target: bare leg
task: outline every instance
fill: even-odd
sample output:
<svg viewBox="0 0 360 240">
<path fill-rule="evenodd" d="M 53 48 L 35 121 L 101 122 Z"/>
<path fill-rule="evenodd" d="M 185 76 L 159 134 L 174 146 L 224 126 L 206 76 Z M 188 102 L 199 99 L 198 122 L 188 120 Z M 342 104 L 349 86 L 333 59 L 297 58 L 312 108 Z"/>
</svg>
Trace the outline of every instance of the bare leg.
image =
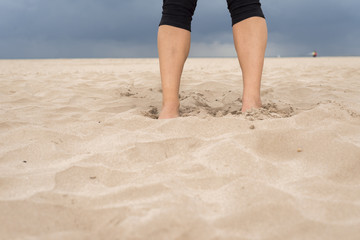
<svg viewBox="0 0 360 240">
<path fill-rule="evenodd" d="M 262 73 L 267 39 L 267 28 L 265 19 L 260 17 L 251 17 L 238 23 L 233 26 L 233 32 L 234 42 L 243 76 L 243 80 L 242 113 L 253 108 L 260 108 L 261 106 L 260 90 Z"/>
<path fill-rule="evenodd" d="M 158 37 L 158 48 L 159 56 L 163 98 L 162 109 L 158 119 L 174 118 L 179 116 L 179 91 L 180 81 L 184 65 L 189 53 L 190 48 L 191 36 L 190 32 L 186 30 L 166 25 L 159 26 Z"/>
</svg>

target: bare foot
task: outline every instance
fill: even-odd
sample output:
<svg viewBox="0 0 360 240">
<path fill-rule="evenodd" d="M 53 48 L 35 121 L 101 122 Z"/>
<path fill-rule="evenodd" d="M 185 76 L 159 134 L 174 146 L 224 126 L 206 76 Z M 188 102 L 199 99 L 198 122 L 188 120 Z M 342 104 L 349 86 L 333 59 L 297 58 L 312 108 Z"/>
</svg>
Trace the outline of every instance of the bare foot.
<svg viewBox="0 0 360 240">
<path fill-rule="evenodd" d="M 242 102 L 242 110 L 241 110 L 243 113 L 247 111 L 252 109 L 256 109 L 261 108 L 262 105 L 261 100 L 262 99 L 243 99 Z"/>
<path fill-rule="evenodd" d="M 168 106 L 163 106 L 158 119 L 168 119 L 175 118 L 179 117 L 179 105 L 166 105 Z"/>
</svg>

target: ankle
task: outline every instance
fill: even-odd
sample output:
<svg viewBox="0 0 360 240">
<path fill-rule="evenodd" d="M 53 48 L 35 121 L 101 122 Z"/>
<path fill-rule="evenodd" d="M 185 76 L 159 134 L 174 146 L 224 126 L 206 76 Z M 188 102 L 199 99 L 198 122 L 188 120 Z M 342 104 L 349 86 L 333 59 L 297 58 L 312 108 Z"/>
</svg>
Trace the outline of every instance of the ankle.
<svg viewBox="0 0 360 240">
<path fill-rule="evenodd" d="M 250 96 L 252 97 L 246 96 L 248 97 L 242 97 L 242 102 L 261 102 L 261 100 L 260 96 Z"/>
<path fill-rule="evenodd" d="M 181 106 L 177 103 L 163 103 L 161 113 L 160 111 L 159 119 L 163 119 L 174 118 L 179 117 L 179 106 Z"/>
<path fill-rule="evenodd" d="M 163 101 L 162 106 L 162 108 L 173 109 L 178 109 L 180 107 L 180 103 L 179 100 L 174 100 L 172 101 Z"/>
<path fill-rule="evenodd" d="M 242 112 L 245 112 L 249 110 L 254 109 L 261 108 L 262 106 L 262 104 L 260 96 L 254 96 L 252 97 L 243 97 L 242 100 Z"/>
</svg>

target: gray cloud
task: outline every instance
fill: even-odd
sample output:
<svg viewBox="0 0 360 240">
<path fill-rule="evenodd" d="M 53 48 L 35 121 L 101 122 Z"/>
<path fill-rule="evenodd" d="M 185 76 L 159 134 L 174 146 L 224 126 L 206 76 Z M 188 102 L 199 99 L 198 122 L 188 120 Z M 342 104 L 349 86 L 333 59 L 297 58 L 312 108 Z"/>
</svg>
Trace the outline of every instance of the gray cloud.
<svg viewBox="0 0 360 240">
<path fill-rule="evenodd" d="M 275 51 L 271 47 L 277 48 L 285 54 L 289 53 L 293 55 L 304 55 L 304 49 L 316 49 L 324 55 L 360 55 L 360 51 L 359 44 L 360 36 L 357 24 L 360 20 L 360 15 L 356 12 L 360 6 L 360 2 L 352 0 L 337 1 L 333 0 L 322 1 L 315 1 L 307 0 L 299 1 L 291 0 L 289 1 L 273 0 L 271 4 L 267 2 L 264 7 L 268 16 L 270 51 Z"/>
<path fill-rule="evenodd" d="M 360 21 L 360 14 L 357 13 L 360 8 L 360 1 L 350 0 L 339 1 L 331 0 L 304 0 L 300 1 L 296 0 L 273 0 L 271 1 L 262 1 L 262 6 L 267 20 L 269 32 L 269 39 L 267 51 L 267 56 L 274 56 L 278 55 L 287 56 L 305 56 L 310 53 L 315 49 L 322 55 L 360 55 L 360 33 L 358 25 Z M 199 6 L 198 17 L 194 17 L 194 24 L 193 42 L 206 43 L 210 46 L 214 43 L 219 42 L 225 46 L 232 42 L 231 29 L 229 30 L 230 19 L 226 9 L 225 1 L 218 1 L 213 4 L 204 3 Z M 208 25 L 208 29 L 204 30 L 204 25 Z"/>
<path fill-rule="evenodd" d="M 157 28 L 161 15 L 162 0 L 55 0 L 51 1 L 43 0 L 0 0 L 0 58 L 58 58 L 87 57 L 157 57 L 156 40 Z M 321 55 L 360 55 L 360 33 L 358 26 L 360 15 L 356 12 L 360 7 L 360 2 L 355 0 L 345 0 L 341 1 L 329 0 L 320 0 L 316 1 L 308 0 L 299 1 L 295 0 L 274 0 L 270 1 L 262 1 L 263 9 L 267 19 L 269 31 L 268 56 L 305 56 L 314 49 L 318 50 Z M 225 0 L 199 0 L 193 23 L 191 56 L 235 56 L 232 40 L 231 23 Z"/>
</svg>

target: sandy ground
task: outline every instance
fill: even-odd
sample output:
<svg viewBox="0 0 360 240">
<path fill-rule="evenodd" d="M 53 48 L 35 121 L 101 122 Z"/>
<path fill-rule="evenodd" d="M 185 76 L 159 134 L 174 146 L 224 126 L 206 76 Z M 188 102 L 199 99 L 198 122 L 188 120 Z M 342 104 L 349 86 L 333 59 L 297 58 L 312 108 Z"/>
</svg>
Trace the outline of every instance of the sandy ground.
<svg viewBox="0 0 360 240">
<path fill-rule="evenodd" d="M 262 87 L 263 109 L 240 114 L 242 86 L 241 75 L 236 59 L 189 59 L 185 67 L 181 89 L 181 118 L 170 120 L 156 120 L 161 104 L 161 91 L 157 59 L 0 60 L 0 239 L 132 239 L 177 240 L 254 239 L 360 239 L 360 58 L 282 58 L 278 59 L 266 59 Z"/>
</svg>

